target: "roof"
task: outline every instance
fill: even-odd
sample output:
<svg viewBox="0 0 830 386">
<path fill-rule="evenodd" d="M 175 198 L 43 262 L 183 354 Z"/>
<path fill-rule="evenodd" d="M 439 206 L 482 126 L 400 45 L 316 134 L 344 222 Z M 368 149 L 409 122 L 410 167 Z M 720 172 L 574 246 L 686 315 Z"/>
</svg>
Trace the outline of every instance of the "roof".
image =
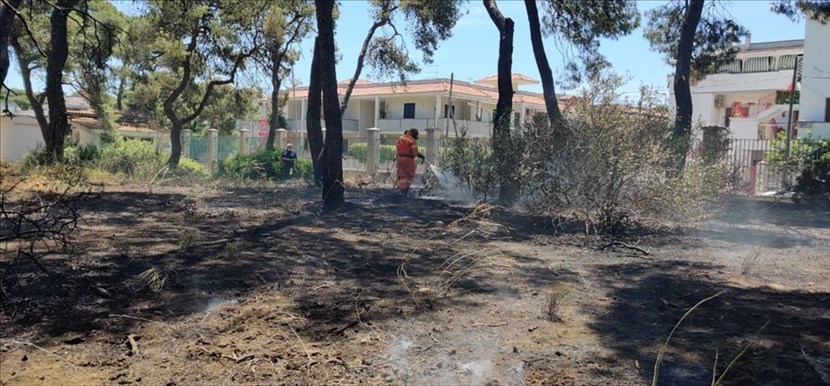
<svg viewBox="0 0 830 386">
<path fill-rule="evenodd" d="M 524 84 L 538 84 L 539 81 L 526 75 L 518 73 L 513 73 L 511 76 L 511 80 L 514 82 Z M 494 75 L 476 80 L 475 83 L 488 83 L 497 82 L 499 76 L 495 75 Z"/>
<path fill-rule="evenodd" d="M 400 95 L 419 93 L 449 92 L 450 79 L 445 78 L 436 78 L 432 79 L 413 80 L 403 84 L 396 82 L 375 83 L 365 82 L 356 84 L 352 92 L 352 97 L 367 96 L 377 96 Z M 476 99 L 486 99 L 495 103 L 498 98 L 498 90 L 495 88 L 463 81 L 453 80 L 453 95 L 461 95 Z M 514 95 L 513 103 L 524 103 L 539 106 L 545 106 L 543 94 L 517 90 Z M 308 87 L 301 87 L 288 93 L 290 98 L 306 98 L 308 94 Z M 338 83 L 338 94 L 344 94 L 348 84 Z"/>
<path fill-rule="evenodd" d="M 794 39 L 792 40 L 774 41 L 770 42 L 750 43 L 746 51 L 753 51 L 772 50 L 783 49 L 804 48 L 804 39 Z"/>
<path fill-rule="evenodd" d="M 358 85 L 368 84 L 372 84 L 373 82 L 367 80 L 359 79 L 358 79 L 355 84 Z M 347 85 L 350 83 L 351 79 L 352 78 L 347 78 L 349 79 L 345 79 L 338 82 L 338 84 L 343 84 Z"/>
</svg>

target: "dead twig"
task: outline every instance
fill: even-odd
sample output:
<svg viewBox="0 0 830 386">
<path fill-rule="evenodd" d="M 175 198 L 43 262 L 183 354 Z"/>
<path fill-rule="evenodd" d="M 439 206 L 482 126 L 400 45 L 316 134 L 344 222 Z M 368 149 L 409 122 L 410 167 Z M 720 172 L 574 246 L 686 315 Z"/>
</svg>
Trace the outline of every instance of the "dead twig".
<svg viewBox="0 0 830 386">
<path fill-rule="evenodd" d="M 647 251 L 636 246 L 629 245 L 625 243 L 617 241 L 613 241 L 601 247 L 596 249 L 596 251 L 601 251 L 606 249 L 612 246 L 621 246 L 621 247 L 637 251 L 647 256 L 651 254 Z"/>
<path fill-rule="evenodd" d="M 135 335 L 131 334 L 127 334 L 127 339 L 129 346 L 130 352 L 134 355 L 138 355 L 139 352 L 137 342 L 135 338 Z"/>
<path fill-rule="evenodd" d="M 509 324 L 507 322 L 504 322 L 500 323 L 475 323 L 470 326 L 471 327 L 501 327 L 506 326 Z"/>
</svg>

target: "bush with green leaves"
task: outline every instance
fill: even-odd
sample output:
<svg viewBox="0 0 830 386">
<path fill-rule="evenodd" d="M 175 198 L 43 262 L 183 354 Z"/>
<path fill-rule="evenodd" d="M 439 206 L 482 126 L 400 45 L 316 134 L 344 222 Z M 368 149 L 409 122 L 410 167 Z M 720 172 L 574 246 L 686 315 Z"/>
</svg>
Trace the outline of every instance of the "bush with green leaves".
<svg viewBox="0 0 830 386">
<path fill-rule="evenodd" d="M 154 175 L 166 165 L 167 156 L 160 151 L 152 142 L 138 139 L 124 138 L 122 139 L 117 139 L 111 143 L 104 146 L 100 152 L 100 159 L 97 165 L 99 169 L 116 174 L 123 174 L 140 179 L 146 177 L 151 177 Z"/>
<path fill-rule="evenodd" d="M 282 171 L 281 152 L 264 150 L 259 152 L 246 154 L 237 153 L 227 158 L 220 163 L 217 174 L 222 177 L 239 178 L 253 180 L 277 180 L 282 179 Z M 295 173 L 293 177 L 309 179 L 313 177 L 313 167 L 310 161 L 299 159 L 295 163 Z"/>
<path fill-rule="evenodd" d="M 793 188 L 795 194 L 793 198 L 797 201 L 805 201 L 815 203 L 830 204 L 830 142 L 826 141 L 818 141 L 813 150 L 806 158 L 805 166 L 801 173 L 797 178 L 797 182 Z"/>
<path fill-rule="evenodd" d="M 368 143 L 356 143 L 350 145 L 348 149 L 348 154 L 352 157 L 364 163 L 368 160 Z M 379 150 L 379 162 L 383 163 L 395 159 L 396 153 L 396 147 L 393 145 L 380 145 Z"/>
<path fill-rule="evenodd" d="M 448 139 L 443 151 L 439 152 L 440 164 L 443 168 L 459 179 L 464 186 L 473 196 L 487 199 L 496 188 L 495 184 L 496 180 L 492 148 L 489 141 L 483 141 L 466 136 L 466 129 L 462 128 L 458 137 Z"/>
</svg>

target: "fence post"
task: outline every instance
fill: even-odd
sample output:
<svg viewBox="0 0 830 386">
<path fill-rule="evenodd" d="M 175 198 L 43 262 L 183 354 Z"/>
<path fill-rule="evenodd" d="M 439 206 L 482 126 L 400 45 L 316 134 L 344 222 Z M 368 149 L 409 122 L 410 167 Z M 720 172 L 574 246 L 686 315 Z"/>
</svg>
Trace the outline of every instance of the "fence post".
<svg viewBox="0 0 830 386">
<path fill-rule="evenodd" d="M 240 134 L 240 153 L 243 154 L 247 154 L 249 149 L 249 145 L 248 140 L 250 132 L 250 130 L 246 129 L 241 129 L 239 130 Z"/>
<path fill-rule="evenodd" d="M 214 128 L 209 130 L 208 153 L 208 160 L 210 169 L 212 172 L 216 170 L 216 168 L 218 161 L 218 134 L 219 130 Z"/>
<path fill-rule="evenodd" d="M 437 166 L 439 161 L 438 159 L 439 147 L 438 149 L 440 134 L 439 128 L 426 128 L 427 134 L 427 142 L 426 157 L 427 161 Z"/>
<path fill-rule="evenodd" d="M 280 151 L 284 150 L 287 145 L 288 135 L 288 131 L 285 129 L 277 129 L 276 132 L 276 149 Z M 297 145 L 301 147 L 301 144 Z"/>
<path fill-rule="evenodd" d="M 366 174 L 374 174 L 379 168 L 380 161 L 379 160 L 380 136 L 380 129 L 376 128 L 366 128 L 367 142 L 367 149 L 368 153 L 367 155 Z"/>
<path fill-rule="evenodd" d="M 187 129 L 183 129 L 180 138 L 182 146 L 182 154 L 184 157 L 191 158 L 191 130 Z"/>
</svg>

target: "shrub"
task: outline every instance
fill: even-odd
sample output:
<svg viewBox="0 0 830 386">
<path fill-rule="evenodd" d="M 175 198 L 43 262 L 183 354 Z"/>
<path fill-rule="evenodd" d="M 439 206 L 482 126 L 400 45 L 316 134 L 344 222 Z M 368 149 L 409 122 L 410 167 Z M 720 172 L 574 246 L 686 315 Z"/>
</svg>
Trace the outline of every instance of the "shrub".
<svg viewBox="0 0 830 386">
<path fill-rule="evenodd" d="M 257 153 L 243 154 L 237 153 L 222 161 L 219 166 L 218 173 L 219 176 L 254 180 L 277 180 L 282 179 L 282 172 L 281 153 L 276 151 L 265 151 L 255 152 Z M 310 161 L 300 159 L 295 162 L 295 170 L 301 175 L 293 177 L 312 178 L 313 174 L 313 167 Z"/>
<path fill-rule="evenodd" d="M 491 147 L 488 142 L 466 137 L 466 129 L 462 128 L 459 137 L 449 139 L 447 145 L 439 155 L 441 160 L 440 165 L 459 179 L 466 189 L 475 196 L 485 198 L 494 190 L 495 173 Z"/>
<path fill-rule="evenodd" d="M 817 203 L 830 204 L 830 142 L 826 141 L 819 141 L 816 146 L 807 159 L 806 166 L 798 177 L 794 190 L 794 198 L 798 201 L 802 200 Z"/>
<path fill-rule="evenodd" d="M 176 171 L 176 175 L 181 177 L 202 179 L 206 179 L 211 176 L 210 171 L 204 166 L 198 162 L 194 160 L 187 158 L 181 158 L 178 167 Z"/>
<path fill-rule="evenodd" d="M 659 95 L 648 89 L 642 89 L 639 99 L 633 101 L 622 98 L 618 90 L 624 83 L 623 77 L 613 76 L 594 79 L 579 100 L 559 123 L 550 125 L 545 117 L 536 117 L 521 134 L 525 149 L 519 172 L 525 204 L 534 210 L 544 210 L 558 214 L 567 213 L 586 223 L 586 230 L 622 236 L 636 224 L 651 220 L 686 219 L 699 214 L 703 197 L 718 190 L 711 185 L 717 184 L 718 166 L 693 165 L 676 177 L 672 172 L 672 147 L 669 140 L 673 124 L 659 101 Z"/>
<path fill-rule="evenodd" d="M 164 167 L 167 159 L 166 155 L 160 152 L 152 142 L 135 139 L 123 139 L 114 141 L 114 142 L 103 147 L 100 152 L 100 159 L 98 163 L 98 168 L 111 173 L 122 173 L 136 178 L 151 177 Z"/>
<path fill-rule="evenodd" d="M 350 144 L 348 151 L 350 156 L 351 156 L 363 163 L 367 162 L 368 158 L 368 143 L 356 143 L 351 145 Z M 380 162 L 383 163 L 395 159 L 396 153 L 396 147 L 393 145 L 380 145 L 379 150 Z"/>
<path fill-rule="evenodd" d="M 97 161 L 100 157 L 100 153 L 99 148 L 92 144 L 80 145 L 73 144 L 68 141 L 64 148 L 64 163 L 75 166 L 87 166 Z M 25 155 L 22 164 L 23 170 L 47 164 L 49 158 L 44 147 L 40 147 L 31 151 Z"/>
<path fill-rule="evenodd" d="M 74 165 L 81 166 L 91 165 L 100 159 L 100 149 L 93 144 L 86 144 L 84 145 L 69 146 L 65 148 L 64 158 L 66 162 Z"/>
</svg>

